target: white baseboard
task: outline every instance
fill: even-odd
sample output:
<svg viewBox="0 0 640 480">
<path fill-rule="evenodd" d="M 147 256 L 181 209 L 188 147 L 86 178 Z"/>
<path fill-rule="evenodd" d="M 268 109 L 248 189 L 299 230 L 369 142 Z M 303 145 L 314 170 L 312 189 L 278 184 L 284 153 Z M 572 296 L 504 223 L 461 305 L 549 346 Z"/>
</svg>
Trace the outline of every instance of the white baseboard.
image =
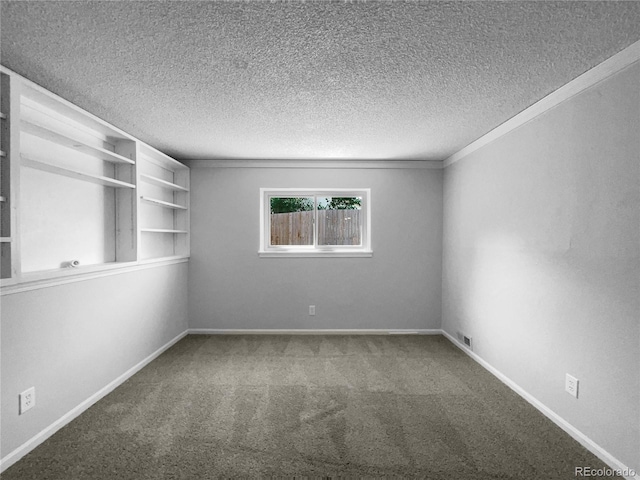
<svg viewBox="0 0 640 480">
<path fill-rule="evenodd" d="M 184 331 L 111 382 L 54 422 L 0 460 L 0 473 L 4 471 L 50 437 L 60 429 L 84 412 L 94 404 L 123 383 L 173 345 L 186 336 L 188 332 Z"/>
<path fill-rule="evenodd" d="M 633 471 L 596 443 L 549 408 L 475 353 L 462 344 L 453 336 L 443 330 L 440 332 L 456 346 L 478 363 L 538 410 L 592 453 L 614 470 L 627 471 Z M 633 476 L 625 476 L 624 478 L 628 480 L 640 480 L 640 473 Z"/>
<path fill-rule="evenodd" d="M 187 333 L 192 334 L 217 335 L 394 335 L 392 334 L 407 335 L 413 334 L 422 335 L 438 335 L 442 334 L 442 330 L 438 329 L 219 329 L 197 328 L 190 328 Z"/>
</svg>

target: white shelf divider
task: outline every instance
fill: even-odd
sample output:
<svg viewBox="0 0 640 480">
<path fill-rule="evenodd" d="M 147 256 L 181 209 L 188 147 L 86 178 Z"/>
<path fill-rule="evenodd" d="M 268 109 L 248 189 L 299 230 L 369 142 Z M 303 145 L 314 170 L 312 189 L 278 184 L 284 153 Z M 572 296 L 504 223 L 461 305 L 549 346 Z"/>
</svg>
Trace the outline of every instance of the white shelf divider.
<svg viewBox="0 0 640 480">
<path fill-rule="evenodd" d="M 106 161 L 114 163 L 134 164 L 136 162 L 109 150 L 103 148 L 90 145 L 83 141 L 59 133 L 34 123 L 22 119 L 21 124 L 22 130 L 25 132 L 53 142 L 63 146 L 76 149 Z"/>
<path fill-rule="evenodd" d="M 11 237 L 0 237 L 0 243 L 9 243 L 13 240 L 12 239 Z"/>
<path fill-rule="evenodd" d="M 128 188 L 135 189 L 135 185 L 126 182 L 103 176 L 86 173 L 60 167 L 36 160 L 29 158 L 22 154 L 21 159 L 21 165 L 32 168 L 81 180 L 87 181 L 105 186 L 117 188 Z"/>
<path fill-rule="evenodd" d="M 188 192 L 189 189 L 168 181 L 163 180 L 159 178 L 150 175 L 144 174 L 140 174 L 140 178 L 142 181 L 162 187 L 177 191 Z"/>
<path fill-rule="evenodd" d="M 143 201 L 166 208 L 182 210 L 187 210 L 187 207 L 173 203 L 168 202 L 149 197 L 142 196 L 140 197 Z"/>
</svg>

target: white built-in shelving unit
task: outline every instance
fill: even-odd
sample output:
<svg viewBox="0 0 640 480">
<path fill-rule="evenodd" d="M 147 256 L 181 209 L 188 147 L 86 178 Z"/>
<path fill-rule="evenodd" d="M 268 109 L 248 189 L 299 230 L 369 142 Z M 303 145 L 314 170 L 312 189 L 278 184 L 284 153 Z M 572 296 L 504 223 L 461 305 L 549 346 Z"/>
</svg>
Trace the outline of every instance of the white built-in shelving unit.
<svg viewBox="0 0 640 480">
<path fill-rule="evenodd" d="M 0 205 L 2 210 L 0 240 L 2 285 L 26 284 L 121 267 L 188 259 L 189 253 L 189 171 L 188 167 L 22 77 L 2 67 L 0 113 Z"/>
<path fill-rule="evenodd" d="M 141 217 L 140 233 L 140 252 L 142 261 L 151 258 L 171 256 L 182 256 L 189 252 L 189 169 L 184 165 L 154 149 L 145 145 L 140 145 L 138 161 L 139 181 L 139 209 Z"/>
</svg>

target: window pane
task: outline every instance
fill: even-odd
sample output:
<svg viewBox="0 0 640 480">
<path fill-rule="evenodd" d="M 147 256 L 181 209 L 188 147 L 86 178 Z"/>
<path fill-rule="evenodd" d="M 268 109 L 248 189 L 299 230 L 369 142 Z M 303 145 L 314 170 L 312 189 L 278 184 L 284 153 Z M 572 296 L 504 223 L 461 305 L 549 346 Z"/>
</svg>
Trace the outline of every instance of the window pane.
<svg viewBox="0 0 640 480">
<path fill-rule="evenodd" d="M 314 197 L 270 197 L 270 207 L 271 211 L 270 220 L 270 227 L 271 245 L 313 245 L 313 233 Z"/>
<path fill-rule="evenodd" d="M 362 197 L 318 197 L 318 245 L 361 245 L 362 241 L 361 230 L 361 217 Z"/>
</svg>

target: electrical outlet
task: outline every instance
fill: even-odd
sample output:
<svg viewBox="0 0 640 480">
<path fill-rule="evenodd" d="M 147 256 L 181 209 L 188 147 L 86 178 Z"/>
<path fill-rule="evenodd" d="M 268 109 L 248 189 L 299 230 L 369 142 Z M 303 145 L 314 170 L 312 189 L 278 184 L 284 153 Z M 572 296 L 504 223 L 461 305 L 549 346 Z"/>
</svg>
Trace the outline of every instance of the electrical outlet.
<svg viewBox="0 0 640 480">
<path fill-rule="evenodd" d="M 19 394 L 19 415 L 23 414 L 35 406 L 36 399 L 35 396 L 35 387 L 32 387 Z"/>
<path fill-rule="evenodd" d="M 567 373 L 566 375 L 565 384 L 565 391 L 576 398 L 578 398 L 578 394 L 579 380 L 576 378 Z"/>
<path fill-rule="evenodd" d="M 316 308 L 315 305 L 310 305 L 309 308 L 309 315 L 311 316 L 315 316 L 316 313 L 315 308 Z"/>
</svg>

